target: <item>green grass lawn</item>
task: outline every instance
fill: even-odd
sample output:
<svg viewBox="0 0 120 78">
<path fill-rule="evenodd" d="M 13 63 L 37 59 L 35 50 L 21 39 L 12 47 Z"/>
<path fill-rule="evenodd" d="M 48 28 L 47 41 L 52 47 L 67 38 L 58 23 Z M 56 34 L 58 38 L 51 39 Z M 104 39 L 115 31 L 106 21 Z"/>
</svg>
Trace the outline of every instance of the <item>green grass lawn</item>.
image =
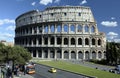
<svg viewBox="0 0 120 78">
<path fill-rule="evenodd" d="M 92 68 L 86 67 L 76 64 L 74 64 L 62 61 L 42 61 L 38 63 L 42 64 L 54 67 L 59 68 L 61 69 L 70 71 L 82 74 L 90 76 L 94 76 L 98 78 L 120 78 L 120 75 L 111 73 L 104 71 Z"/>
</svg>

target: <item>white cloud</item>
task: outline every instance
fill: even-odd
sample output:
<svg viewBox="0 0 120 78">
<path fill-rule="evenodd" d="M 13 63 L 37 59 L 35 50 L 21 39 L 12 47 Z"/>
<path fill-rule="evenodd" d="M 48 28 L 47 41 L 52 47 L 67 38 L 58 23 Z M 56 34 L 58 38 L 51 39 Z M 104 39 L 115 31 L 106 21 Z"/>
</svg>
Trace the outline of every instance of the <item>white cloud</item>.
<svg viewBox="0 0 120 78">
<path fill-rule="evenodd" d="M 40 0 L 40 4 L 46 5 L 53 2 L 53 0 Z"/>
<path fill-rule="evenodd" d="M 85 0 L 81 1 L 80 5 L 86 4 L 87 2 L 88 1 Z"/>
<path fill-rule="evenodd" d="M 108 35 L 108 39 L 112 39 L 112 40 L 118 37 L 118 33 L 112 32 L 110 32 L 106 35 Z"/>
<path fill-rule="evenodd" d="M 100 23 L 104 26 L 110 27 L 114 27 L 118 26 L 118 23 L 115 21 L 103 21 Z"/>
<path fill-rule="evenodd" d="M 112 20 L 115 20 L 115 17 L 111 17 Z"/>
<path fill-rule="evenodd" d="M 15 24 L 15 20 L 7 19 L 0 19 L 0 25 L 7 24 Z"/>
<path fill-rule="evenodd" d="M 61 1 L 59 0 L 55 0 L 54 3 L 59 3 Z"/>
<path fill-rule="evenodd" d="M 5 29 L 8 30 L 14 31 L 15 30 L 15 26 L 9 26 Z"/>
<path fill-rule="evenodd" d="M 31 5 L 34 6 L 36 5 L 36 2 L 32 2 Z"/>
<path fill-rule="evenodd" d="M 115 42 L 120 43 L 120 39 L 114 39 Z"/>
</svg>

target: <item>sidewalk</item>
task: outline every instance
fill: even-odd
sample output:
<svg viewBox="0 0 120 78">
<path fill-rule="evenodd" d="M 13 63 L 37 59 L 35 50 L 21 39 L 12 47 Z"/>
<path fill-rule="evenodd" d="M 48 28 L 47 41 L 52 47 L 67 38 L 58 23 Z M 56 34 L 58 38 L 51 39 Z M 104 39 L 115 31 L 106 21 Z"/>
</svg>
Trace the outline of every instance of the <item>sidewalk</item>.
<svg viewBox="0 0 120 78">
<path fill-rule="evenodd" d="M 16 76 L 13 77 L 15 78 L 35 78 L 27 74 L 26 75 Z"/>
</svg>

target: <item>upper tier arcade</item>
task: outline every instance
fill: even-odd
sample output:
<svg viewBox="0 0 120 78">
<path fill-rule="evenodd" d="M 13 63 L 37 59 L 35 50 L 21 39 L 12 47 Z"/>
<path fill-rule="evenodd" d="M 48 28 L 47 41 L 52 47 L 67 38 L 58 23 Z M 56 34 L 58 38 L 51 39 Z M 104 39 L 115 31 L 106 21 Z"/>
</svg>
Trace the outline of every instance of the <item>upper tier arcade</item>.
<svg viewBox="0 0 120 78">
<path fill-rule="evenodd" d="M 36 10 L 30 11 L 21 15 L 17 17 L 16 22 L 16 27 L 22 26 L 30 24 L 38 23 L 55 22 L 62 21 L 60 22 L 65 21 L 67 22 L 72 21 L 76 21 L 81 22 L 79 21 L 83 22 L 81 21 L 88 22 L 95 22 L 91 9 L 89 7 L 79 6 L 59 6 L 57 7 L 51 7 L 47 8 L 43 11 Z"/>
</svg>

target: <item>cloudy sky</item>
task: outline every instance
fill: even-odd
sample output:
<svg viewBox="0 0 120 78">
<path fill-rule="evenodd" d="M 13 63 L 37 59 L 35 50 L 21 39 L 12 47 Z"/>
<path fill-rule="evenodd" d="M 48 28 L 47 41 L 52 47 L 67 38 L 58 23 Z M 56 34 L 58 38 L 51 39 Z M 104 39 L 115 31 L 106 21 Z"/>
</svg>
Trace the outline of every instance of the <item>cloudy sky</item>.
<svg viewBox="0 0 120 78">
<path fill-rule="evenodd" d="M 5 40 L 9 42 L 14 42 L 14 36 L 15 24 L 14 20 L 21 14 L 34 9 L 43 10 L 47 7 L 54 6 L 65 6 L 69 5 L 74 6 L 88 6 L 90 7 L 97 22 L 98 28 L 100 32 L 105 32 L 108 41 L 109 40 L 110 40 L 118 42 L 119 41 L 120 43 L 120 8 L 119 10 L 120 4 L 120 0 L 0 0 L 0 18 L 0 40 Z"/>
</svg>

